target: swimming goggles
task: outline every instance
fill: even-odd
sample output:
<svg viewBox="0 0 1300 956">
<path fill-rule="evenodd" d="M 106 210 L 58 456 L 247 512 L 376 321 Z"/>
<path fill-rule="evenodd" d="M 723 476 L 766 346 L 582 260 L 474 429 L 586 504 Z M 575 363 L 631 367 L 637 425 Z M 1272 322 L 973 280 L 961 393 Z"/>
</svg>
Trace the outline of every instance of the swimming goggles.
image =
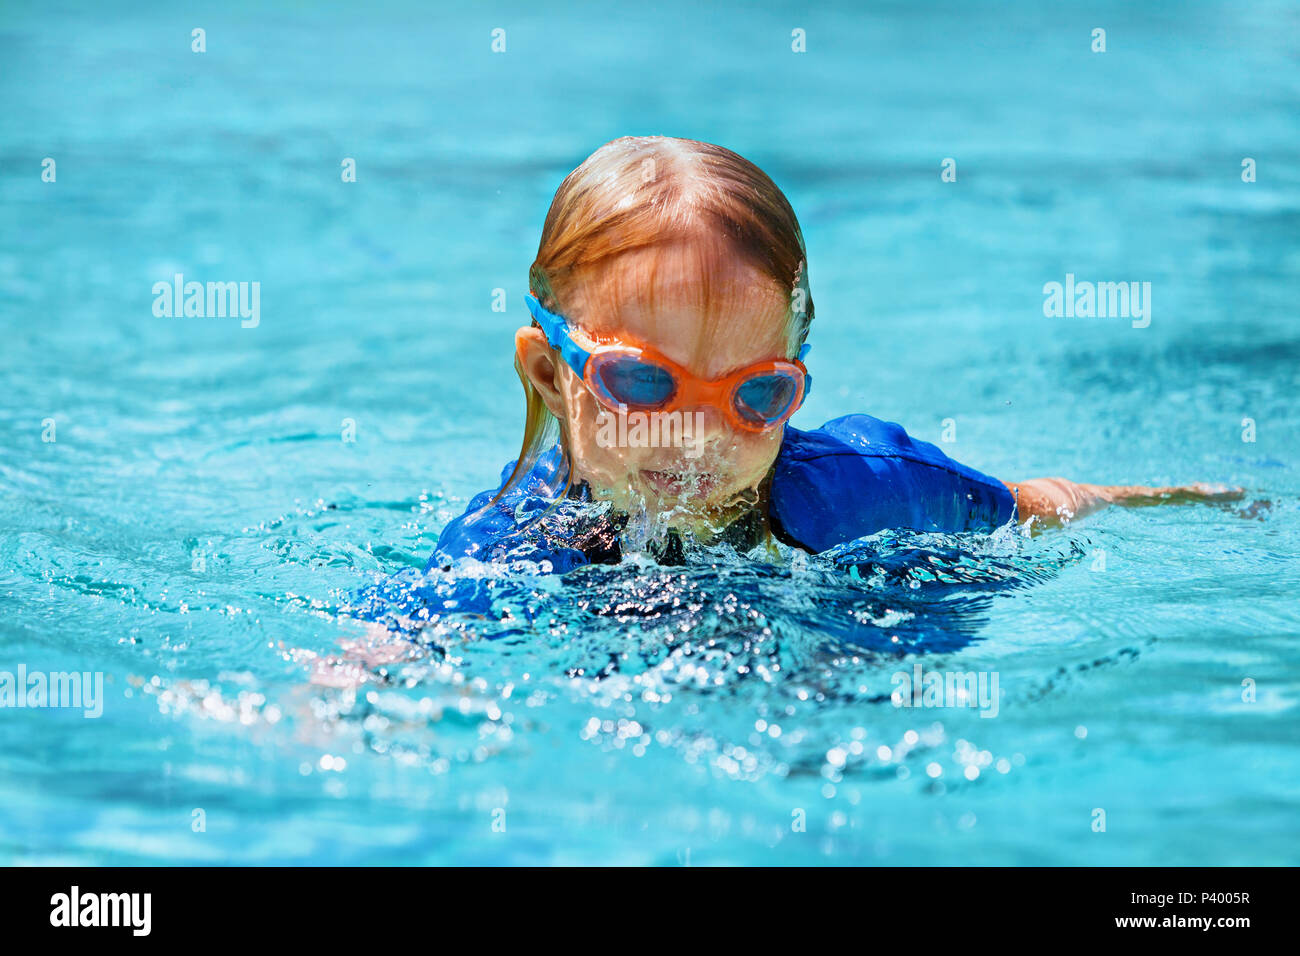
<svg viewBox="0 0 1300 956">
<path fill-rule="evenodd" d="M 811 388 L 811 378 L 802 361 L 811 347 L 804 344 L 797 360 L 766 360 L 714 380 L 704 380 L 652 349 L 617 345 L 604 345 L 587 352 L 572 339 L 566 319 L 545 309 L 533 294 L 526 295 L 526 304 L 551 345 L 582 380 L 601 404 L 611 411 L 665 412 L 707 404 L 719 409 L 736 428 L 752 432 L 764 432 L 784 424 L 801 405 Z"/>
</svg>

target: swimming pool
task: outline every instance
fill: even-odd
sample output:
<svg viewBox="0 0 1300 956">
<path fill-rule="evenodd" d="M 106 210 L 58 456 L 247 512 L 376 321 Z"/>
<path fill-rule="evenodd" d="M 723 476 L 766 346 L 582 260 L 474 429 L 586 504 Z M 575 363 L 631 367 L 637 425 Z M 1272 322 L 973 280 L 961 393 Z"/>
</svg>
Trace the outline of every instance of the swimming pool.
<svg viewBox="0 0 1300 956">
<path fill-rule="evenodd" d="M 71 709 L 0 709 L 0 859 L 12 863 L 729 863 L 1223 864 L 1300 862 L 1299 611 L 1300 334 L 1293 314 L 1300 271 L 1300 15 L 1293 4 L 1094 5 L 1087 13 L 1031 4 L 882 4 L 869 13 L 674 3 L 622 14 L 599 4 L 438 11 L 382 0 L 364 7 L 246 3 L 195 21 L 149 5 L 8 5 L 0 14 L 0 319 L 3 323 L 0 405 L 0 671 L 102 673 L 102 716 Z M 878 535 L 843 555 L 763 564 L 707 553 L 676 569 L 637 562 L 550 577 L 473 568 L 500 590 L 487 618 L 448 617 L 411 644 L 352 652 L 376 661 L 358 689 L 311 683 L 321 660 L 367 634 L 340 610 L 358 589 L 425 560 L 441 527 L 515 455 L 523 412 L 508 355 L 545 209 L 561 177 L 599 144 L 622 134 L 659 132 L 720 142 L 760 164 L 791 197 L 809 243 L 816 389 L 793 423 L 806 428 L 851 410 L 895 421 L 964 462 L 1002 478 L 1057 474 L 1094 482 L 1228 481 L 1251 490 L 1237 506 L 1112 510 L 1043 537 Z M 1151 282 L 1151 320 L 1044 317 L 1043 285 L 1065 279 Z M 258 282 L 258 319 L 155 316 L 155 282 Z M 997 676 L 996 706 L 895 707 L 898 674 Z M 792 29 L 806 30 L 808 53 L 791 53 Z M 489 51 L 494 27 L 506 29 L 506 53 Z"/>
</svg>

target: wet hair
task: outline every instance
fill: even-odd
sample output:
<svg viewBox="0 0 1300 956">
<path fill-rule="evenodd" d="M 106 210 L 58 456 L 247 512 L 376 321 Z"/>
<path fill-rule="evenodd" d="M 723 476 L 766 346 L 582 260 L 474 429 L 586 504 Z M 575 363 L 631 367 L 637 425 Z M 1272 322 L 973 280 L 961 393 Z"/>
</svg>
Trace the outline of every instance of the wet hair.
<svg viewBox="0 0 1300 956">
<path fill-rule="evenodd" d="M 564 179 L 551 202 L 529 278 L 530 290 L 547 309 L 565 315 L 565 298 L 592 266 L 613 262 L 620 254 L 700 234 L 701 230 L 720 237 L 736 255 L 790 294 L 786 333 L 795 354 L 805 341 L 814 311 L 808 284 L 804 240 L 793 209 L 783 193 L 760 168 L 729 149 L 709 143 L 663 136 L 629 137 L 616 138 L 598 149 Z M 560 472 L 567 488 L 572 478 L 564 423 L 555 419 L 516 358 L 515 366 L 526 397 L 525 431 L 517 464 L 494 501 L 515 487 L 531 471 L 539 457 L 559 442 L 564 458 Z"/>
</svg>

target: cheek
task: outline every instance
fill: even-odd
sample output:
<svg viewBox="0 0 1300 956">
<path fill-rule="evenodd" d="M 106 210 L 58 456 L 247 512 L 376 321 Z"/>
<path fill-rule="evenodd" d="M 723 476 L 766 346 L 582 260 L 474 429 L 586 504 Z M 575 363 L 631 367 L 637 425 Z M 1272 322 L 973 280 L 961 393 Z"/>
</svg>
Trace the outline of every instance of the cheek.
<svg viewBox="0 0 1300 956">
<path fill-rule="evenodd" d="M 571 440 L 579 439 L 589 434 L 597 426 L 597 417 L 600 407 L 583 383 L 570 371 L 566 369 L 563 390 L 567 429 Z"/>
<path fill-rule="evenodd" d="M 564 391 L 569 448 L 574 466 L 582 477 L 604 487 L 611 487 L 620 482 L 628 472 L 629 453 L 612 442 L 601 440 L 609 436 L 609 429 L 603 426 L 609 413 L 598 403 L 583 383 L 573 374 L 566 379 Z"/>
<path fill-rule="evenodd" d="M 751 483 L 761 480 L 771 467 L 779 452 L 781 444 L 782 430 L 778 429 L 768 433 L 735 432 L 729 459 L 733 473 L 739 481 Z"/>
</svg>

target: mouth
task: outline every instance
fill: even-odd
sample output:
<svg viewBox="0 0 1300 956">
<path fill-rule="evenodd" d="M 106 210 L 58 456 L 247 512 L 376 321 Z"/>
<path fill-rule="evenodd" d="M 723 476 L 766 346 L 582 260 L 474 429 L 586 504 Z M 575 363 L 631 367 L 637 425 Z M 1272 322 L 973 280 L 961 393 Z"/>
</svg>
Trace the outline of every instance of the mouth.
<svg viewBox="0 0 1300 956">
<path fill-rule="evenodd" d="M 706 497 L 718 487 L 719 479 L 715 474 L 706 473 L 641 470 L 640 475 L 645 484 L 662 496 L 681 498 L 691 496 Z"/>
</svg>

